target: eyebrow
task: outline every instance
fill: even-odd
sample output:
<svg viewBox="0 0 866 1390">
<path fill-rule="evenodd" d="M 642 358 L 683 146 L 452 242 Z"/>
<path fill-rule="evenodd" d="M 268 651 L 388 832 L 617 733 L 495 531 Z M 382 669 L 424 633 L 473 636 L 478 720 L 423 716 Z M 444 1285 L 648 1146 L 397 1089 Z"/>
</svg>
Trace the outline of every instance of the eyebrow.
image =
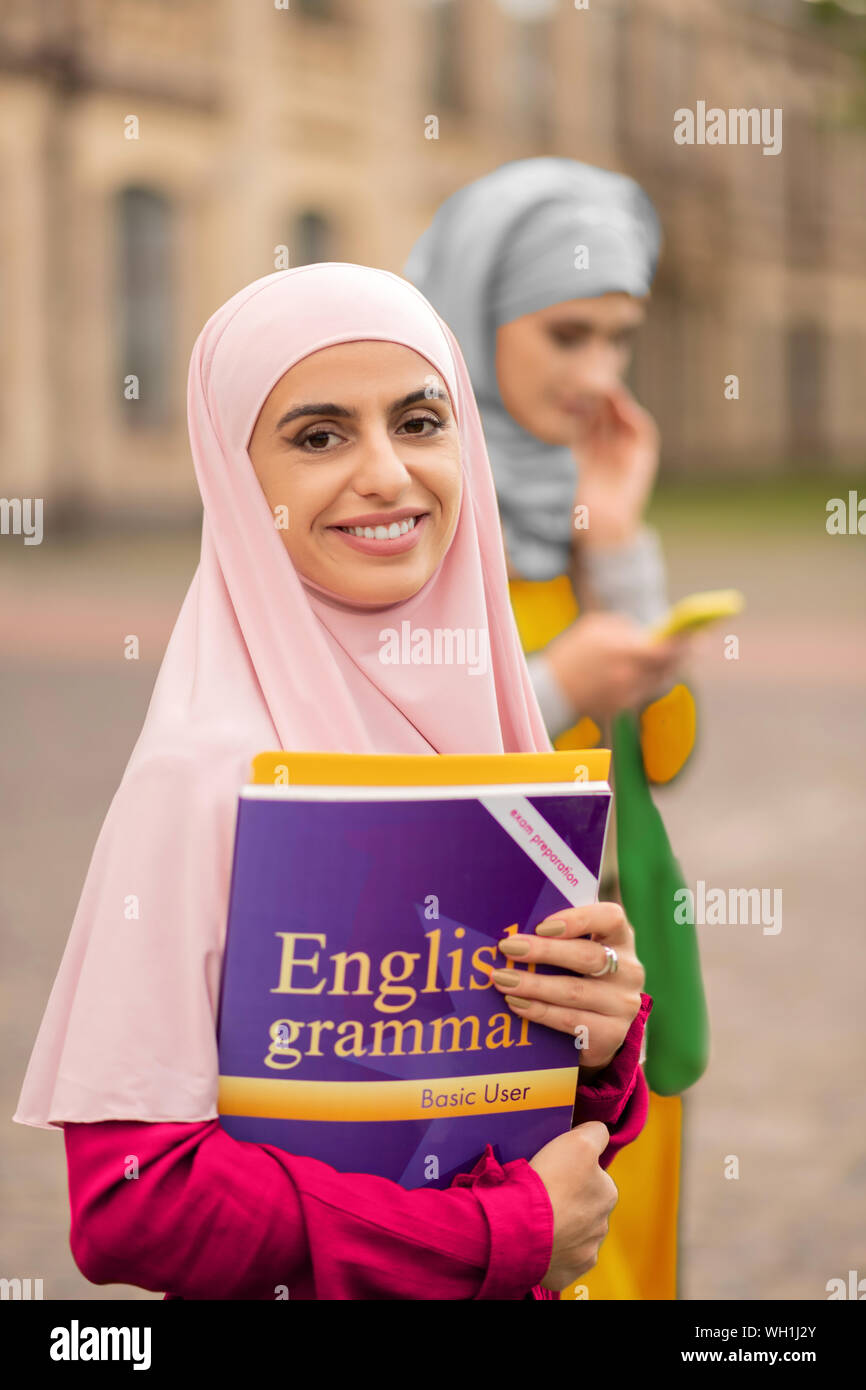
<svg viewBox="0 0 866 1390">
<path fill-rule="evenodd" d="M 558 330 L 574 330 L 587 329 L 604 332 L 618 332 L 636 330 L 644 324 L 644 316 L 640 318 L 613 325 L 606 328 L 600 328 L 591 318 L 567 317 L 559 319 L 553 319 L 549 321 L 548 327 Z"/>
<path fill-rule="evenodd" d="M 357 410 L 338 405 L 332 402 L 302 404 L 284 413 L 275 426 L 275 433 L 298 417 L 324 415 L 355 419 L 359 416 Z M 448 392 L 438 388 L 434 392 L 429 388 L 421 388 L 392 403 L 389 408 L 392 412 L 421 401 L 433 399 L 439 399 L 449 403 Z"/>
</svg>

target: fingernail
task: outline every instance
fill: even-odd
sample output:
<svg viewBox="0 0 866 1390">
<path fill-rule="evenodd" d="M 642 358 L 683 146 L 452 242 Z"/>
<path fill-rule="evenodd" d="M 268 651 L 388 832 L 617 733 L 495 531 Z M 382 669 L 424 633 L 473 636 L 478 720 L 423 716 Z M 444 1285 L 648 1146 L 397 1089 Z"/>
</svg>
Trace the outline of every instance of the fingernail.
<svg viewBox="0 0 866 1390">
<path fill-rule="evenodd" d="M 529 1006 L 529 1002 L 513 996 L 507 996 L 503 996 L 506 1002 L 511 1007 L 520 1010 L 527 1009 Z"/>
<path fill-rule="evenodd" d="M 491 977 L 496 984 L 508 987 L 513 987 L 520 984 L 520 978 L 519 972 L 499 969 L 492 972 Z"/>
<path fill-rule="evenodd" d="M 504 954 L 521 956 L 525 955 L 529 952 L 530 946 L 528 941 L 511 937 L 501 942 L 498 949 Z"/>
<path fill-rule="evenodd" d="M 565 931 L 566 927 L 564 922 L 555 922 L 543 923 L 536 927 L 536 934 L 546 937 L 557 937 L 562 935 Z"/>
</svg>

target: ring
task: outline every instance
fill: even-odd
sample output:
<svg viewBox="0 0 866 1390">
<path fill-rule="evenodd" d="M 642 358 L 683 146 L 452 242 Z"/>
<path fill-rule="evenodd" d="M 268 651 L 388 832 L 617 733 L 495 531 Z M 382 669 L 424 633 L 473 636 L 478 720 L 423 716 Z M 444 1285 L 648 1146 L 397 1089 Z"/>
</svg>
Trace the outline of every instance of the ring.
<svg viewBox="0 0 866 1390">
<path fill-rule="evenodd" d="M 615 949 L 605 945 L 604 950 L 606 954 L 606 960 L 604 965 L 601 970 L 594 972 L 588 972 L 591 977 L 599 977 L 608 974 L 614 975 L 618 969 L 618 957 Z"/>
</svg>

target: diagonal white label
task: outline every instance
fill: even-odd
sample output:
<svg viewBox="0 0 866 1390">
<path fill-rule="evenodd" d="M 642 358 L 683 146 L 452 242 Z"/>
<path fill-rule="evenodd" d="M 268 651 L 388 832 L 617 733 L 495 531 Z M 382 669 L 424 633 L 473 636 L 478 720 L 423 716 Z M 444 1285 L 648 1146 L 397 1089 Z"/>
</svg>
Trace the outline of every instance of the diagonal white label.
<svg viewBox="0 0 866 1390">
<path fill-rule="evenodd" d="M 522 848 L 524 852 L 560 890 L 573 907 L 596 902 L 599 881 L 531 803 L 524 797 L 512 795 L 479 797 L 480 802 L 506 833 Z"/>
</svg>

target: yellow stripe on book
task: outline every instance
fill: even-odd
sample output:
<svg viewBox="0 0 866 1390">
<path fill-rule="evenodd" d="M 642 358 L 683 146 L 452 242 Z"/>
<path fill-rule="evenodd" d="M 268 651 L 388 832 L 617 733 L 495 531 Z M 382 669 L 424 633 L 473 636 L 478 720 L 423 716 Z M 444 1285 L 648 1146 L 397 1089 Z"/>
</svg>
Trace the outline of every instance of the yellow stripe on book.
<svg viewBox="0 0 866 1390">
<path fill-rule="evenodd" d="M 332 1082 L 219 1076 L 218 1111 L 225 1115 L 334 1122 L 410 1120 L 457 1115 L 497 1114 L 513 1111 L 573 1106 L 579 1069 L 574 1067 L 419 1080 Z"/>
<path fill-rule="evenodd" d="M 286 750 L 261 752 L 253 760 L 253 784 L 265 784 L 360 786 L 412 786 L 533 783 L 539 782 L 606 781 L 609 775 L 611 751 L 603 749 L 570 749 L 556 752 L 480 755 L 382 755 L 294 752 Z"/>
</svg>

